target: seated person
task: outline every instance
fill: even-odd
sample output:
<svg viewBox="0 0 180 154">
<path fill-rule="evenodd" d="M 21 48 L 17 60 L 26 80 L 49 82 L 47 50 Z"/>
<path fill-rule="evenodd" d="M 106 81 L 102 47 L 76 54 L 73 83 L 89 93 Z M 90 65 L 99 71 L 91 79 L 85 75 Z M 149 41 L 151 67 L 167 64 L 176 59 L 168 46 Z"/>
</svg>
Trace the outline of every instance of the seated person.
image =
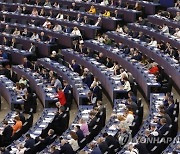
<svg viewBox="0 0 180 154">
<path fill-rule="evenodd" d="M 105 10 L 104 14 L 102 15 L 105 17 L 110 17 L 110 11 Z"/>
<path fill-rule="evenodd" d="M 6 53 L 0 49 L 0 59 L 8 59 L 8 57 L 7 53 Z"/>
<path fill-rule="evenodd" d="M 152 37 L 150 43 L 147 45 L 154 47 L 158 48 L 157 47 L 157 45 L 158 45 L 156 40 Z"/>
<path fill-rule="evenodd" d="M 59 80 L 57 75 L 55 75 L 52 77 L 51 84 L 52 86 L 51 87 L 56 89 L 60 87 L 61 88 L 62 88 L 62 84 L 60 80 Z"/>
<path fill-rule="evenodd" d="M 71 7 L 70 10 L 75 10 L 73 11 L 78 10 L 78 7 L 77 7 L 75 2 L 73 2 Z"/>
<path fill-rule="evenodd" d="M 19 116 L 15 116 L 17 117 L 14 117 L 15 124 L 14 124 L 12 128 L 13 128 L 13 135 L 19 130 L 22 128 L 22 121 L 20 121 L 20 117 Z"/>
<path fill-rule="evenodd" d="M 35 32 L 34 32 L 31 37 L 30 39 L 33 40 L 39 40 L 39 35 Z"/>
<path fill-rule="evenodd" d="M 99 17 L 95 24 L 95 26 L 101 26 L 102 24 L 102 19 L 103 18 Z"/>
<path fill-rule="evenodd" d="M 32 148 L 35 144 L 35 139 L 31 138 L 30 134 L 26 134 L 26 138 L 25 142 L 24 147 L 28 148 Z"/>
<path fill-rule="evenodd" d="M 159 72 L 158 64 L 154 62 L 153 62 L 150 67 L 149 72 L 149 73 L 153 74 L 157 74 L 155 73 Z"/>
<path fill-rule="evenodd" d="M 179 38 L 180 38 L 180 29 L 178 27 L 177 29 L 176 27 L 175 32 L 173 35 Z"/>
<path fill-rule="evenodd" d="M 76 27 L 74 27 L 72 32 L 71 33 L 71 34 L 79 36 L 82 36 L 80 30 Z"/>
<path fill-rule="evenodd" d="M 65 106 L 66 104 L 66 99 L 63 89 L 60 87 L 57 88 L 58 94 L 56 96 L 58 99 L 59 100 L 56 104 L 56 105 L 58 108 L 62 106 Z"/>
<path fill-rule="evenodd" d="M 11 141 L 11 137 L 13 133 L 13 129 L 8 123 L 8 121 L 3 121 L 3 131 L 2 131 L 0 136 L 1 136 L 0 146 L 2 147 L 3 146 L 7 146 Z"/>
<path fill-rule="evenodd" d="M 142 7 L 137 1 L 134 8 L 136 11 L 142 11 Z"/>
<path fill-rule="evenodd" d="M 46 37 L 44 32 L 41 32 L 39 36 L 39 41 L 45 42 L 46 40 L 47 42 L 47 37 Z"/>
<path fill-rule="evenodd" d="M 161 31 L 162 33 L 166 33 L 169 34 L 169 27 L 165 24 L 163 24 L 162 28 L 161 26 Z"/>
<path fill-rule="evenodd" d="M 69 63 L 69 67 L 71 70 L 80 74 L 81 72 L 81 70 L 80 65 L 76 64 L 76 60 L 73 59 L 72 62 L 71 66 Z"/>
<path fill-rule="evenodd" d="M 70 135 L 71 137 L 69 141 L 68 139 L 68 141 L 71 146 L 73 150 L 73 151 L 77 151 L 79 148 L 78 142 L 78 138 L 77 134 L 73 131 L 70 131 Z"/>
<path fill-rule="evenodd" d="M 57 24 L 56 23 L 53 29 L 53 31 L 57 32 L 61 32 L 62 30 L 62 29 L 61 25 Z"/>
<path fill-rule="evenodd" d="M 46 28 L 50 29 L 51 27 L 51 22 L 48 20 L 46 20 L 42 26 L 45 28 Z"/>
<path fill-rule="evenodd" d="M 129 92 L 131 90 L 131 86 L 129 81 L 127 77 L 124 77 L 123 79 L 124 85 L 123 86 L 123 90 L 125 90 Z"/>
<path fill-rule="evenodd" d="M 19 13 L 18 14 L 22 12 L 21 6 L 18 5 L 17 9 L 16 9 L 15 13 Z"/>
<path fill-rule="evenodd" d="M 74 152 L 74 151 L 72 147 L 68 142 L 67 140 L 61 138 L 60 141 L 60 148 L 59 153 L 61 154 L 65 153 L 63 154 L 73 154 Z"/>
<path fill-rule="evenodd" d="M 176 12 L 176 15 L 174 19 L 172 20 L 179 22 L 180 20 L 180 12 Z"/>
<path fill-rule="evenodd" d="M 116 30 L 116 32 L 124 34 L 123 28 L 119 26 L 121 25 L 118 24 Z"/>
<path fill-rule="evenodd" d="M 75 21 L 80 22 L 82 22 L 81 14 L 79 13 L 78 13 L 76 18 Z"/>
<path fill-rule="evenodd" d="M 38 12 L 36 8 L 33 8 L 32 13 L 30 13 L 34 16 L 38 16 Z"/>
<path fill-rule="evenodd" d="M 58 8 L 60 7 L 58 2 L 54 2 L 53 7 Z"/>
<path fill-rule="evenodd" d="M 112 44 L 111 39 L 107 36 L 109 35 L 105 35 L 104 38 L 104 39 L 103 43 L 107 45 L 111 45 Z"/>
<path fill-rule="evenodd" d="M 45 7 L 51 7 L 51 2 L 48 1 L 50 0 L 46 0 L 44 4 Z"/>
<path fill-rule="evenodd" d="M 58 13 L 56 17 L 56 19 L 60 19 L 60 20 L 64 19 L 64 15 L 62 13 Z"/>
<path fill-rule="evenodd" d="M 81 118 L 79 122 L 80 126 L 81 131 L 82 130 L 84 136 L 85 138 L 88 134 L 89 135 L 90 132 L 89 131 L 88 125 L 86 121 L 82 118 Z"/>
<path fill-rule="evenodd" d="M 82 20 L 82 24 L 89 24 L 90 21 L 89 20 L 87 16 L 84 16 Z"/>
<path fill-rule="evenodd" d="M 96 14 L 96 9 L 93 5 L 89 8 L 91 9 L 87 12 L 91 14 Z"/>
</svg>

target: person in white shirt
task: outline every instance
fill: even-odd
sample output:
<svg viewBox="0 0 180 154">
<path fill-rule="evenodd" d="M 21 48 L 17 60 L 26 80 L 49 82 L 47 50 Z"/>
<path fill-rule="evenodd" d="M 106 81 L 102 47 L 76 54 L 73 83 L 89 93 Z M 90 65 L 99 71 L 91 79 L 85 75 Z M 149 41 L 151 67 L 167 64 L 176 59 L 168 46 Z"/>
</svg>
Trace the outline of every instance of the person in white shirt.
<svg viewBox="0 0 180 154">
<path fill-rule="evenodd" d="M 44 6 L 49 7 L 51 7 L 51 2 L 50 4 L 49 0 L 46 0 L 44 4 Z"/>
<path fill-rule="evenodd" d="M 169 27 L 165 24 L 164 23 L 161 29 L 161 32 L 169 34 Z"/>
<path fill-rule="evenodd" d="M 101 5 L 108 5 L 109 3 L 109 1 L 107 0 L 103 0 L 101 3 Z"/>
<path fill-rule="evenodd" d="M 60 20 L 64 19 L 64 15 L 60 13 L 56 16 L 56 19 L 60 19 Z"/>
<path fill-rule="evenodd" d="M 127 77 L 124 77 L 123 80 L 124 81 L 123 90 L 125 90 L 129 92 L 131 89 L 130 83 Z"/>
<path fill-rule="evenodd" d="M 57 32 L 60 31 L 58 32 L 62 31 L 62 29 L 61 25 L 57 24 L 56 24 L 53 29 L 53 31 Z"/>
<path fill-rule="evenodd" d="M 44 28 L 49 28 L 50 25 L 51 27 L 51 22 L 47 20 L 46 20 L 43 25 Z"/>
<path fill-rule="evenodd" d="M 157 49 L 158 44 L 156 40 L 153 38 L 151 38 L 151 42 L 147 45 L 154 47 L 156 47 Z"/>
<path fill-rule="evenodd" d="M 30 39 L 33 40 L 39 40 L 39 35 L 35 32 L 34 32 Z"/>
<path fill-rule="evenodd" d="M 180 29 L 178 27 L 177 29 L 176 27 L 175 32 L 173 35 L 179 38 L 180 38 Z"/>
<path fill-rule="evenodd" d="M 76 27 L 74 27 L 72 32 L 71 33 L 71 34 L 79 36 L 82 36 L 80 30 Z"/>
<path fill-rule="evenodd" d="M 71 146 L 73 150 L 73 151 L 77 151 L 79 148 L 78 142 L 78 138 L 77 134 L 73 131 L 70 132 L 71 139 L 69 140 L 68 141 Z"/>
<path fill-rule="evenodd" d="M 139 154 L 138 148 L 137 150 L 132 143 L 128 145 L 128 150 L 123 153 L 127 154 Z"/>
<path fill-rule="evenodd" d="M 101 18 L 100 16 L 95 24 L 95 26 L 100 26 L 101 22 Z"/>
<path fill-rule="evenodd" d="M 119 26 L 121 25 L 117 25 L 116 32 L 118 32 L 124 34 L 123 28 L 121 27 Z"/>
<path fill-rule="evenodd" d="M 59 8 L 59 5 L 56 1 L 53 5 L 53 7 L 58 8 Z"/>
</svg>

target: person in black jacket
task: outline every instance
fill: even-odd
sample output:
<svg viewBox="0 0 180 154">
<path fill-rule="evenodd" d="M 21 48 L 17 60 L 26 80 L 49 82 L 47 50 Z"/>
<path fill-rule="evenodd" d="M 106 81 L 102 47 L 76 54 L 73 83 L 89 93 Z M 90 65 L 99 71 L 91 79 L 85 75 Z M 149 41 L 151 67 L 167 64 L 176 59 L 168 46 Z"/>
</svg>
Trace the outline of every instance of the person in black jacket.
<svg viewBox="0 0 180 154">
<path fill-rule="evenodd" d="M 26 134 L 26 139 L 24 147 L 28 148 L 32 148 L 34 146 L 35 142 L 36 141 L 32 138 L 31 138 L 30 134 Z"/>
<path fill-rule="evenodd" d="M 108 146 L 103 137 L 99 137 L 101 138 L 98 138 L 97 142 L 102 153 L 108 152 L 109 148 L 108 150 Z"/>
<path fill-rule="evenodd" d="M 108 150 L 110 150 L 112 154 L 115 153 L 115 150 L 118 149 L 119 145 L 118 140 L 117 142 L 116 138 L 111 135 L 109 135 L 106 133 L 104 133 L 103 136 L 105 139 L 106 144 L 107 142 L 108 147 L 111 146 L 113 147 L 110 149 Z"/>
<path fill-rule="evenodd" d="M 15 112 L 16 116 L 19 116 L 20 117 L 20 121 L 22 121 L 22 123 L 25 123 L 26 120 L 24 114 L 23 116 L 23 112 L 22 114 L 19 110 L 16 110 L 16 114 Z"/>
<path fill-rule="evenodd" d="M 79 144 L 81 140 L 84 139 L 84 135 L 82 130 L 81 130 L 79 125 L 75 126 L 75 131 L 78 137 L 78 142 Z"/>
<path fill-rule="evenodd" d="M 90 123 L 88 125 L 89 131 L 91 132 L 93 128 L 97 123 L 97 121 L 96 112 L 92 111 L 89 113 Z"/>
<path fill-rule="evenodd" d="M 3 131 L 1 137 L 1 141 L 3 142 L 0 142 L 1 143 L 0 146 L 7 146 L 11 141 L 11 137 L 13 132 L 13 128 L 9 125 L 8 126 L 8 121 L 3 121 L 4 130 Z"/>
<path fill-rule="evenodd" d="M 53 127 L 53 128 L 55 132 L 57 135 L 61 135 L 65 129 L 66 125 L 66 122 L 68 122 L 64 120 L 65 110 L 65 109 L 62 105 L 59 110 L 55 116 L 53 122 L 52 121 Z"/>
<path fill-rule="evenodd" d="M 25 95 L 24 108 L 24 113 L 29 113 L 30 111 L 30 109 L 32 105 L 31 105 L 33 101 L 33 95 L 31 90 L 30 87 L 28 87 Z"/>
<path fill-rule="evenodd" d="M 60 139 L 60 145 L 61 145 L 60 149 L 59 154 L 74 154 L 74 152 L 70 144 L 64 139 Z"/>
</svg>

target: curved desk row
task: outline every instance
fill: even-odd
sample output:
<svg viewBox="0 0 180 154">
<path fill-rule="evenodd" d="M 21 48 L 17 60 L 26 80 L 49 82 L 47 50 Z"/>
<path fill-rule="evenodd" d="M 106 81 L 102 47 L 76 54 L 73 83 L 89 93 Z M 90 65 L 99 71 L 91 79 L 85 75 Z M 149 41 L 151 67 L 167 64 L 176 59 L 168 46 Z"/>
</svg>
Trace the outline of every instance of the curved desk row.
<svg viewBox="0 0 180 154">
<path fill-rule="evenodd" d="M 17 143 L 25 143 L 26 139 L 26 134 L 31 134 L 29 135 L 34 139 L 35 139 L 41 135 L 41 134 L 45 132 L 42 131 L 49 131 L 45 129 L 48 128 L 48 127 L 52 122 L 54 118 L 57 111 L 57 108 L 47 108 L 42 111 L 44 112 L 42 112 L 40 117 L 37 121 L 33 126 L 33 127 L 29 129 L 29 130 L 25 135 L 21 136 L 18 140 L 15 141 L 10 145 L 11 151 L 9 152 L 14 153 L 17 149 Z"/>
<path fill-rule="evenodd" d="M 19 79 L 22 75 L 23 76 L 27 79 L 28 79 L 30 83 L 30 87 L 34 90 L 35 90 L 36 93 L 39 98 L 43 104 L 44 107 L 47 108 L 49 104 L 49 103 L 56 102 L 58 99 L 54 97 L 56 94 L 56 93 L 55 89 L 51 88 L 49 88 L 47 87 L 51 84 L 49 83 L 44 79 L 43 78 L 40 74 L 29 68 L 23 68 L 25 67 L 18 65 L 20 66 L 13 66 L 12 69 L 17 75 Z"/>
<path fill-rule="evenodd" d="M 138 132 L 134 138 L 133 137 L 130 143 L 141 144 L 143 144 L 143 142 L 146 146 L 146 142 L 148 145 L 148 140 L 142 140 L 147 138 L 146 137 L 145 135 L 146 135 L 145 131 L 150 129 L 150 125 L 157 125 L 157 122 L 154 121 L 155 118 L 159 119 L 157 121 L 161 119 L 163 117 L 159 115 L 158 111 L 159 111 L 158 107 L 163 103 L 164 98 L 164 94 L 162 93 L 151 93 L 150 100 L 150 105 L 149 114 L 147 118 L 141 128 Z M 159 149 L 160 149 L 164 146 L 158 146 L 156 145 L 158 144 L 154 143 L 151 148 L 150 153 L 157 153 L 157 149 L 159 153 L 160 152 Z M 169 129 L 164 135 L 163 133 L 164 137 L 168 137 L 166 136 L 169 135 L 168 131 L 171 132 L 172 127 L 169 127 Z M 124 152 L 128 149 L 124 148 L 118 153 L 120 154 L 124 154 Z M 161 137 L 159 135 L 155 137 L 157 137 L 159 136 L 158 140 L 160 141 L 157 143 L 161 142 Z M 161 130 L 158 131 L 161 132 Z M 165 135 L 166 134 L 168 135 Z M 169 143 L 169 140 L 168 141 Z"/>
<path fill-rule="evenodd" d="M 149 16 L 148 17 L 148 21 L 149 21 L 154 24 L 157 24 L 161 26 L 164 24 L 167 24 L 165 25 L 175 28 L 173 29 L 178 28 L 180 28 L 180 23 L 171 19 L 168 19 L 168 18 L 157 15 L 151 15 Z"/>
<path fill-rule="evenodd" d="M 11 38 L 16 38 L 16 40 L 18 43 L 23 45 L 23 49 L 25 50 L 29 50 L 31 46 L 31 42 L 32 44 L 33 42 L 38 49 L 38 53 L 42 56 L 49 56 L 51 53 L 51 48 L 54 48 L 54 45 L 53 44 L 49 44 L 42 42 L 38 42 L 34 40 L 30 40 L 30 38 L 21 36 L 15 36 L 11 34 L 6 34 L 2 33 L 4 34 L 0 34 L 0 41 L 3 42 L 3 37 L 5 37 L 9 40 L 13 39 Z"/>
<path fill-rule="evenodd" d="M 99 63 L 96 59 L 88 57 L 87 57 L 76 52 L 71 49 L 63 49 L 61 53 L 64 55 L 65 60 L 69 62 L 71 62 L 72 59 L 75 59 L 78 63 L 79 64 L 89 69 L 93 74 L 95 76 L 99 79 L 103 87 L 108 93 L 110 97 L 112 102 L 113 102 L 114 98 L 115 100 L 117 96 L 119 94 L 127 94 L 127 91 L 123 90 L 122 90 L 118 87 L 122 86 L 121 81 L 120 83 L 120 78 L 116 76 L 114 76 L 112 71 L 108 70 L 105 65 Z"/>
<path fill-rule="evenodd" d="M 168 55 L 164 55 L 164 53 L 162 53 L 162 51 L 156 48 L 148 46 L 147 43 L 143 42 L 142 42 L 138 39 L 134 39 L 129 36 L 117 33 L 118 32 L 107 32 L 108 36 L 113 39 L 117 42 L 122 42 L 122 43 L 131 47 L 139 49 L 139 51 L 146 55 L 150 58 L 154 59 L 159 65 L 163 67 L 166 73 L 166 74 L 170 75 L 179 89 L 180 89 L 180 81 L 179 83 L 180 75 L 180 68 L 179 64 L 175 61 Z"/>
<path fill-rule="evenodd" d="M 128 24 L 128 26 L 131 30 L 139 32 L 141 32 L 139 31 L 143 32 L 144 35 L 148 35 L 155 38 L 158 42 L 162 41 L 162 39 L 164 43 L 169 42 L 172 46 L 177 48 L 178 50 L 180 47 L 180 38 L 174 36 L 169 34 L 170 35 L 163 34 L 165 33 L 160 33 L 160 31 L 158 31 L 150 27 L 143 25 L 145 26 L 141 25 L 132 23 L 130 24 Z"/>
<path fill-rule="evenodd" d="M 93 25 L 85 25 L 81 24 L 76 21 L 69 21 L 60 19 L 52 18 L 49 17 L 48 20 L 53 24 L 58 24 L 69 27 L 78 27 L 84 34 L 84 36 L 90 39 L 91 39 L 95 38 L 97 31 L 101 29 L 101 27 Z M 25 20 L 35 20 L 41 23 L 42 25 L 47 19 L 47 17 L 41 16 L 33 16 L 29 14 L 20 14 L 12 12 L 2 12 L 12 18 L 14 18 L 18 20 L 18 21 Z"/>
<path fill-rule="evenodd" d="M 118 14 L 123 14 L 124 18 L 123 19 L 127 22 L 132 22 L 136 21 L 136 20 L 139 14 L 140 16 L 141 12 L 141 11 L 132 10 L 119 7 L 114 6 L 110 6 L 100 5 L 99 3 L 87 2 L 76 2 L 73 0 L 62 0 L 58 2 L 63 5 L 68 5 L 70 8 L 73 2 L 77 3 L 75 4 L 78 5 L 85 8 L 87 10 L 89 10 L 92 5 L 94 5 L 95 8 L 102 11 L 103 13 L 106 9 L 107 10 L 114 12 L 116 9 L 118 12 Z"/>
<path fill-rule="evenodd" d="M 140 63 L 131 59 L 131 57 L 127 57 L 123 52 L 116 48 L 97 42 L 97 41 L 90 40 L 84 42 L 85 47 L 92 49 L 90 50 L 95 50 L 99 52 L 102 52 L 105 56 L 109 57 L 113 60 L 118 62 L 123 68 L 127 69 L 127 71 L 131 73 L 135 79 L 136 81 L 142 89 L 146 97 L 149 99 L 149 98 L 152 88 L 156 88 L 160 86 L 160 84 L 156 82 L 155 77 L 153 74 L 149 74 L 147 69 Z"/>
<path fill-rule="evenodd" d="M 80 105 L 76 116 L 73 122 L 69 127 L 61 136 L 66 139 L 69 139 L 69 132 L 74 129 L 74 126 L 79 125 L 79 120 L 82 118 L 86 121 L 88 122 L 89 120 L 89 113 L 92 109 L 94 107 L 90 106 L 82 105 L 82 106 Z M 57 140 L 47 147 L 41 152 L 40 153 L 40 154 L 47 153 L 48 153 L 51 146 L 54 145 L 58 147 L 58 149 L 60 145 L 59 143 L 59 139 L 57 139 Z"/>
<path fill-rule="evenodd" d="M 20 50 L 15 48 L 12 48 L 8 46 L 0 45 L 0 50 L 2 50 L 2 51 L 7 53 L 11 55 L 12 63 L 15 64 L 23 64 L 23 59 L 26 57 L 28 57 L 32 55 L 33 54 L 29 52 L 24 50 Z M 0 38 L 1 40 L 1 36 L 0 34 Z"/>
<path fill-rule="evenodd" d="M 25 27 L 28 31 L 29 32 L 35 32 L 41 34 L 39 33 L 44 32 L 46 36 L 52 36 L 53 38 L 57 38 L 58 43 L 63 46 L 70 47 L 74 46 L 73 45 L 73 41 L 78 39 L 79 37 L 76 35 L 72 35 L 67 33 L 61 32 L 60 31 L 56 32 L 52 30 L 46 29 L 42 27 L 37 26 L 27 25 L 21 24 L 22 20 L 19 15 L 15 14 L 7 13 L 1 13 L 0 11 L 0 16 L 6 15 L 7 18 L 13 19 L 17 19 L 18 21 L 18 23 L 8 23 L 10 22 L 1 23 L 1 27 L 5 28 L 5 25 L 9 25 L 11 29 L 12 28 L 18 28 L 18 30 L 24 30 Z M 47 56 L 49 55 L 44 55 Z M 43 26 L 43 23 L 42 24 Z"/>
<path fill-rule="evenodd" d="M 2 74 L 0 77 L 0 93 L 3 98 L 8 102 L 11 108 L 12 111 L 14 108 L 14 104 L 23 104 L 24 102 L 24 101 L 20 95 L 19 97 L 14 89 L 14 83 L 10 80 L 4 76 Z"/>
<path fill-rule="evenodd" d="M 32 11 L 33 8 L 36 8 L 39 12 L 42 8 L 46 11 L 44 12 L 52 10 L 51 11 L 56 14 L 60 12 L 65 15 L 69 15 L 70 17 L 74 17 L 76 18 L 78 14 L 81 14 L 81 18 L 85 16 L 87 16 L 88 20 L 90 20 L 90 19 L 94 21 L 94 23 L 96 22 L 99 17 L 101 17 L 101 16 L 96 14 L 94 15 L 84 12 L 67 9 L 61 8 L 46 7 L 42 6 L 30 5 L 24 4 L 10 3 L 6 4 L 8 3 L 0 3 L 0 7 L 2 5 L 4 5 L 8 7 L 10 6 L 11 7 L 10 9 L 14 11 L 16 10 L 17 6 L 25 7 L 23 6 L 25 6 L 28 11 Z M 122 19 L 120 18 L 114 18 L 112 17 L 108 18 L 106 17 L 102 17 L 102 28 L 109 30 L 115 30 L 117 26 L 117 24 L 119 24 Z M 108 23 L 111 22 L 111 24 Z M 68 47 L 70 47 L 69 45 Z"/>
<path fill-rule="evenodd" d="M 173 153 L 173 151 L 178 152 L 176 153 L 180 153 L 180 147 L 179 149 L 180 143 L 179 144 L 180 139 L 180 135 L 179 133 L 169 145 L 162 153 L 162 154 L 166 154 Z"/>
<path fill-rule="evenodd" d="M 75 99 L 78 104 L 78 105 L 82 105 L 84 101 L 87 97 L 87 92 L 88 94 L 89 90 L 88 86 L 83 83 L 81 77 L 76 73 L 72 71 L 68 68 L 52 60 L 46 58 L 42 58 L 37 60 L 37 65 L 41 65 L 47 69 L 52 70 L 52 71 L 57 73 L 57 75 L 62 76 L 63 79 L 67 81 L 67 82 L 73 86 L 73 94 Z"/>
</svg>

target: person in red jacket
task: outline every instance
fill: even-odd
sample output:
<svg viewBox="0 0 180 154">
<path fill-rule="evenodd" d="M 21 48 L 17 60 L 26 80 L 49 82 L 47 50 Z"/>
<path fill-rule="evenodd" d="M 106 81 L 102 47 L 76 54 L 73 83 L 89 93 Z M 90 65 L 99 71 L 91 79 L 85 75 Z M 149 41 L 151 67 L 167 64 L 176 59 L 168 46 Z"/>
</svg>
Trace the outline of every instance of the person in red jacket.
<svg viewBox="0 0 180 154">
<path fill-rule="evenodd" d="M 157 63 L 152 63 L 152 67 L 149 69 L 149 73 L 153 74 L 157 74 L 159 71 L 159 69 Z"/>
<path fill-rule="evenodd" d="M 56 97 L 57 97 L 59 101 L 56 103 L 56 105 L 59 109 L 60 106 L 65 106 L 66 102 L 66 98 L 64 93 L 61 87 L 58 87 L 58 93 Z"/>
</svg>

